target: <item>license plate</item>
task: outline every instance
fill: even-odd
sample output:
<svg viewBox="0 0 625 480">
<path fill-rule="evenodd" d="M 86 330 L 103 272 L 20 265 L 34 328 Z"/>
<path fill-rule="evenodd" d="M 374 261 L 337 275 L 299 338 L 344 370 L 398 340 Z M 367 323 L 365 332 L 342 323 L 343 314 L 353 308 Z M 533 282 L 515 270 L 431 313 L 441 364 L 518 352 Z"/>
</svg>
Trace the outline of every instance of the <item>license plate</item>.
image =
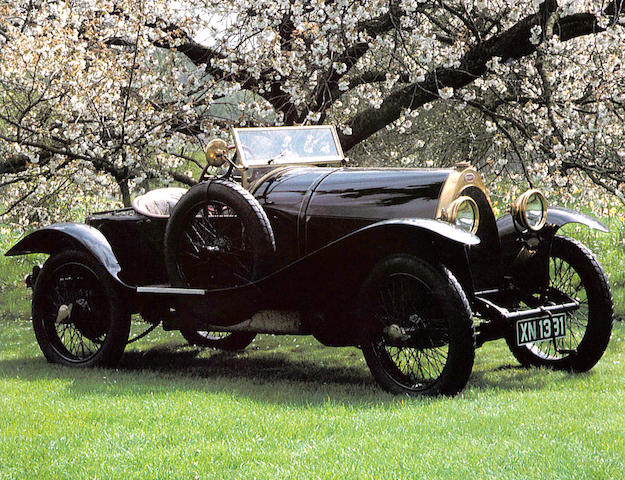
<svg viewBox="0 0 625 480">
<path fill-rule="evenodd" d="M 566 334 L 566 313 L 555 314 L 551 317 L 547 316 L 517 321 L 516 326 L 516 333 L 517 345 L 523 345 L 533 343 L 538 343 L 558 338 L 563 338 Z"/>
</svg>

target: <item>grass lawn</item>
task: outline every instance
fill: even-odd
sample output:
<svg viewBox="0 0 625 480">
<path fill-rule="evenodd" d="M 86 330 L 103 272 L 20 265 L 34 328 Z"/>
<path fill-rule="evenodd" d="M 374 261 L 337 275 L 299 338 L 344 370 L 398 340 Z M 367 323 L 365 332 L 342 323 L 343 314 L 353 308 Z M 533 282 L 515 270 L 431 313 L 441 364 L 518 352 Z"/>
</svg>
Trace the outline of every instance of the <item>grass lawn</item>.
<svg viewBox="0 0 625 480">
<path fill-rule="evenodd" d="M 0 323 L 0 478 L 227 478 L 449 478 L 565 478 L 612 479 L 625 477 L 625 324 L 618 322 L 607 354 L 591 373 L 579 375 L 518 368 L 501 340 L 478 350 L 474 373 L 467 387 L 459 397 L 421 400 L 390 396 L 381 391 L 373 382 L 358 350 L 325 348 L 309 337 L 259 337 L 245 353 L 229 354 L 186 347 L 178 333 L 159 332 L 127 352 L 119 369 L 72 369 L 47 364 L 39 352 L 28 321 L 4 319 Z"/>
<path fill-rule="evenodd" d="M 230 354 L 187 347 L 179 333 L 158 330 L 128 349 L 119 369 L 73 369 L 47 364 L 37 346 L 29 319 L 29 293 L 19 282 L 34 260 L 0 258 L 0 479 L 163 478 L 213 478 L 236 479 L 267 478 L 324 478 L 601 479 L 625 479 L 625 322 L 617 322 L 607 354 L 590 373 L 579 375 L 518 367 L 503 341 L 493 342 L 478 350 L 473 374 L 463 394 L 453 398 L 413 399 L 388 395 L 375 385 L 357 348 L 325 348 L 310 337 L 260 336 L 245 352 Z M 615 287 L 619 317 L 623 317 L 623 246 L 607 236 L 584 238 L 599 253 Z M 12 232 L 0 231 L 2 252 L 14 240 Z"/>
</svg>

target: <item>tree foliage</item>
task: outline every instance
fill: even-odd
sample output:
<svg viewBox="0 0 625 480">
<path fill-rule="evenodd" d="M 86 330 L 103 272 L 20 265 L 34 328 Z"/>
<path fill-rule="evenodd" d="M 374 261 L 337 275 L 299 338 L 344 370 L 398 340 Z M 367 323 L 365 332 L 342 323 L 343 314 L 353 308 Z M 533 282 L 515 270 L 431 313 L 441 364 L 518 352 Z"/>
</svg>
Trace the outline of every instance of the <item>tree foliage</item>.
<svg viewBox="0 0 625 480">
<path fill-rule="evenodd" d="M 24 219 L 38 209 L 45 220 L 55 199 L 67 206 L 81 191 L 103 195 L 119 190 L 127 205 L 132 190 L 152 179 L 193 183 L 187 170 L 206 139 L 216 135 L 227 136 L 228 125 L 337 123 L 344 150 L 369 151 L 389 130 L 398 140 L 437 117 L 423 112 L 439 102 L 467 135 L 459 151 L 478 152 L 480 165 L 494 170 L 507 168 L 533 182 L 556 179 L 571 171 L 581 171 L 613 193 L 622 194 L 625 183 L 624 111 L 625 101 L 625 59 L 622 0 L 605 1 L 425 0 L 180 0 L 172 3 L 164 0 L 17 0 L 0 5 L 0 188 L 8 200 L 3 211 Z M 423 139 L 400 140 L 415 152 L 436 144 L 436 122 Z M 471 148 L 470 141 L 476 133 L 489 138 L 488 148 Z M 389 157 L 407 158 L 396 141 Z"/>
</svg>

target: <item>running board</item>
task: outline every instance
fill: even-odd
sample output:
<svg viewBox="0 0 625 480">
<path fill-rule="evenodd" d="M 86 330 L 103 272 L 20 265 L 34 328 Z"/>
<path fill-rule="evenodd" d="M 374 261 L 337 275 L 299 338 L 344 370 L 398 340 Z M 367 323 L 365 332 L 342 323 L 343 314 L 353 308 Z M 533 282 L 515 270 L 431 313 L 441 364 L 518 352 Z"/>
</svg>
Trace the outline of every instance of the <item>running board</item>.
<svg viewBox="0 0 625 480">
<path fill-rule="evenodd" d="M 183 288 L 179 287 L 163 286 L 154 285 L 152 286 L 144 286 L 136 287 L 136 293 L 151 294 L 161 294 L 184 295 L 200 295 L 202 296 L 206 294 L 206 290 L 202 289 L 192 288 Z"/>
</svg>

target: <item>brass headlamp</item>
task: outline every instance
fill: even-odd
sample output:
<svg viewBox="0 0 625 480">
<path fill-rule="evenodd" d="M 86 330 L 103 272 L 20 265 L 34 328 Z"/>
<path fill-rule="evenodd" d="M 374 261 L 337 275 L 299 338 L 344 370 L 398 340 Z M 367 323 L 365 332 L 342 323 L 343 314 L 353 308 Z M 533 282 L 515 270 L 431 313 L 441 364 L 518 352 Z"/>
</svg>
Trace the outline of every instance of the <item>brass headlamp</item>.
<svg viewBox="0 0 625 480">
<path fill-rule="evenodd" d="M 444 217 L 446 221 L 455 225 L 455 226 L 471 233 L 476 233 L 479 225 L 479 210 L 477 204 L 471 197 L 465 196 L 461 196 L 452 202 L 446 210 Z"/>
<path fill-rule="evenodd" d="M 522 228 L 534 231 L 538 231 L 545 225 L 547 218 L 547 203 L 543 194 L 538 189 L 532 189 L 525 192 L 514 201 L 511 207 L 511 214 L 515 222 Z"/>
<path fill-rule="evenodd" d="M 208 164 L 215 167 L 219 167 L 223 165 L 227 160 L 228 144 L 222 139 L 217 138 L 210 141 L 207 146 L 205 150 L 205 154 L 206 158 Z"/>
</svg>

